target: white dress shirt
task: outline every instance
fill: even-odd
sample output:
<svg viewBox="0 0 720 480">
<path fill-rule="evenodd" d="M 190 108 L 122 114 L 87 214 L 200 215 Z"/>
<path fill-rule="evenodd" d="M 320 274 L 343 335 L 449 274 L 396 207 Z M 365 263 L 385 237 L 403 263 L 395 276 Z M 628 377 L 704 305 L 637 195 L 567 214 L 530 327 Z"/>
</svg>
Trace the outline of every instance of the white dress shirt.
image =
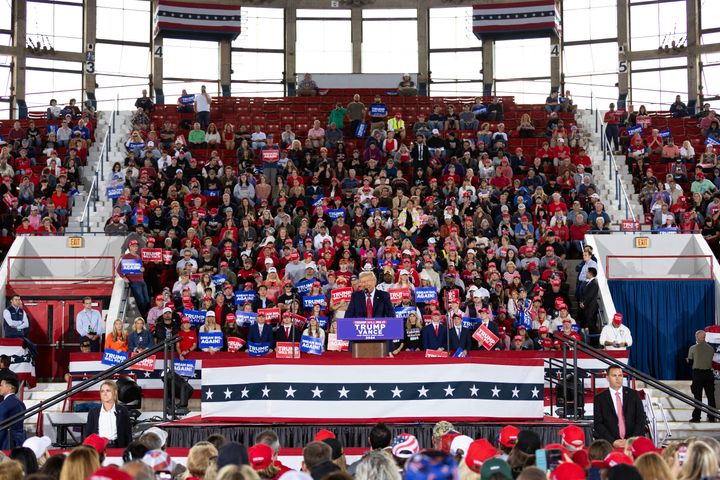
<svg viewBox="0 0 720 480">
<path fill-rule="evenodd" d="M 629 328 L 622 324 L 615 328 L 611 323 L 602 328 L 600 339 L 600 344 L 607 350 L 626 350 L 626 348 L 632 346 L 632 336 Z M 625 343 L 627 346 L 616 347 L 613 345 L 605 345 L 605 342 L 621 343 Z"/>
<path fill-rule="evenodd" d="M 117 440 L 117 421 L 115 405 L 110 410 L 106 410 L 103 406 L 100 407 L 100 411 L 98 423 L 98 435 L 108 439 L 109 441 L 113 441 Z"/>
<path fill-rule="evenodd" d="M 616 393 L 619 392 L 620 394 L 620 399 L 624 398 L 623 397 L 623 387 L 620 387 L 620 389 L 616 390 L 609 388 L 609 390 L 613 404 L 616 414 L 618 414 L 619 410 L 617 402 L 617 398 Z"/>
</svg>

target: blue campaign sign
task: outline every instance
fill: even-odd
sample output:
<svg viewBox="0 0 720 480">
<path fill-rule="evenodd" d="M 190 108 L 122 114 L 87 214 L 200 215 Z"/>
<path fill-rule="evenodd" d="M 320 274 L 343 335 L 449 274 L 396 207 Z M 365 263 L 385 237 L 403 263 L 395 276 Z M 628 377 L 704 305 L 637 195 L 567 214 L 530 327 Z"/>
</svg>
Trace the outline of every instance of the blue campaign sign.
<svg viewBox="0 0 720 480">
<path fill-rule="evenodd" d="M 402 318 L 343 318 L 337 320 L 337 338 L 340 340 L 395 340 L 404 338 L 404 322 Z"/>
<path fill-rule="evenodd" d="M 323 308 L 327 306 L 326 304 L 326 300 L 324 295 L 317 295 L 313 296 L 303 296 L 303 307 L 307 309 L 311 309 L 316 304 L 320 304 Z"/>
<path fill-rule="evenodd" d="M 642 126 L 634 126 L 636 127 L 631 127 L 626 130 L 628 135 L 633 135 L 636 133 L 638 133 L 642 135 L 643 131 L 643 130 Z"/>
<path fill-rule="evenodd" d="M 462 320 L 462 327 L 474 331 L 477 324 L 480 323 L 481 319 L 480 318 L 470 317 L 463 317 Z"/>
<path fill-rule="evenodd" d="M 227 281 L 227 277 L 224 275 L 215 275 L 210 278 L 215 286 L 221 286 Z"/>
<path fill-rule="evenodd" d="M 206 317 L 206 312 L 201 310 L 183 309 L 183 315 L 189 318 L 191 326 L 195 326 L 204 325 Z"/>
<path fill-rule="evenodd" d="M 121 259 L 121 271 L 124 275 L 133 274 L 138 274 L 142 273 L 141 269 L 142 269 L 142 259 Z"/>
<path fill-rule="evenodd" d="M 177 374 L 184 377 L 189 377 L 191 378 L 195 376 L 196 363 L 195 360 L 186 360 L 182 361 L 178 360 L 174 360 L 174 369 Z"/>
<path fill-rule="evenodd" d="M 369 211 L 372 216 L 374 214 L 376 210 L 379 210 L 380 211 L 382 215 L 386 216 L 389 214 L 389 210 L 387 208 L 383 207 L 378 207 L 380 208 L 370 208 Z"/>
<path fill-rule="evenodd" d="M 299 295 L 304 295 L 310 292 L 314 280 L 305 280 L 299 282 L 295 284 L 295 286 Z"/>
<path fill-rule="evenodd" d="M 193 94 L 189 94 L 191 95 L 185 95 L 180 97 L 180 103 L 183 105 L 188 105 L 194 103 L 195 99 L 195 95 Z"/>
<path fill-rule="evenodd" d="M 464 349 L 458 348 L 452 356 L 456 358 L 465 357 L 467 356 L 467 353 L 462 350 Z"/>
<path fill-rule="evenodd" d="M 720 145 L 720 140 L 712 136 L 708 136 L 705 142 L 706 145 Z"/>
<path fill-rule="evenodd" d="M 344 217 L 345 215 L 345 210 L 343 209 L 331 209 L 327 211 L 328 216 L 333 220 L 336 220 L 337 218 Z"/>
<path fill-rule="evenodd" d="M 323 204 L 323 200 L 324 196 L 323 195 L 319 195 L 317 199 L 312 203 L 312 206 L 319 206 Z"/>
<path fill-rule="evenodd" d="M 300 343 L 300 352 L 302 352 L 317 355 L 322 355 L 323 351 L 323 343 L 321 338 L 312 337 L 308 336 L 302 336 Z"/>
<path fill-rule="evenodd" d="M 571 325 L 571 330 L 574 332 L 579 333 L 580 331 L 580 325 L 576 324 L 572 324 L 574 325 Z M 560 326 L 557 326 L 557 331 L 562 331 L 562 325 L 558 325 Z"/>
<path fill-rule="evenodd" d="M 399 264 L 399 260 L 395 259 L 396 260 L 377 259 L 379 260 L 377 262 L 379 267 L 383 267 L 385 264 L 389 262 L 393 267 L 397 267 Z"/>
<path fill-rule="evenodd" d="M 432 287 L 421 287 L 415 289 L 415 299 L 416 303 L 426 303 L 438 299 L 438 293 L 436 288 Z"/>
<path fill-rule="evenodd" d="M 399 307 L 395 308 L 396 317 L 399 318 L 406 319 L 410 313 L 415 312 L 417 312 L 416 307 L 412 306 L 408 306 L 410 307 Z"/>
<path fill-rule="evenodd" d="M 223 193 L 219 190 L 204 190 L 203 193 L 206 197 L 220 197 L 220 194 Z"/>
<path fill-rule="evenodd" d="M 328 325 L 328 317 L 322 316 L 318 316 L 320 317 L 316 317 L 320 328 L 326 329 Z"/>
<path fill-rule="evenodd" d="M 257 292 L 249 290 L 245 290 L 243 291 L 236 291 L 234 295 L 235 295 L 235 304 L 240 305 L 248 301 L 252 302 L 255 298 Z"/>
<path fill-rule="evenodd" d="M 665 129 L 667 130 L 661 130 L 658 132 L 658 136 L 662 138 L 667 138 L 671 136 L 671 133 L 669 129 Z"/>
<path fill-rule="evenodd" d="M 370 115 L 372 116 L 379 117 L 383 117 L 387 115 L 387 108 L 385 104 L 371 104 L 370 109 Z"/>
<path fill-rule="evenodd" d="M 253 325 L 256 321 L 257 313 L 253 312 L 237 311 L 235 315 L 236 315 L 236 324 L 239 326 L 248 326 Z"/>
<path fill-rule="evenodd" d="M 122 363 L 127 360 L 129 356 L 127 352 L 116 351 L 111 349 L 105 349 L 101 362 L 101 363 L 107 365 L 116 365 Z"/>
<path fill-rule="evenodd" d="M 124 188 L 122 185 L 118 185 L 120 186 L 111 186 L 106 189 L 107 198 L 111 199 L 115 199 L 121 196 L 122 196 Z"/>
<path fill-rule="evenodd" d="M 270 349 L 270 343 L 258 343 L 248 342 L 247 349 L 249 356 L 262 356 L 268 354 Z"/>
<path fill-rule="evenodd" d="M 207 349 L 211 348 L 216 349 L 220 349 L 224 346 L 223 337 L 223 333 L 218 331 L 219 332 L 203 332 L 199 333 L 199 349 Z"/>
</svg>

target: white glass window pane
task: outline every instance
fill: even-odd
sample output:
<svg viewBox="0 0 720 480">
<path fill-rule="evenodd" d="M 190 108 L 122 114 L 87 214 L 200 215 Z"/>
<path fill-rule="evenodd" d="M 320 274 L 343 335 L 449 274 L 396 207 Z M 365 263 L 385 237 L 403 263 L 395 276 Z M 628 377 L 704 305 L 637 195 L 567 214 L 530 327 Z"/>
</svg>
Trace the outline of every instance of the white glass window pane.
<svg viewBox="0 0 720 480">
<path fill-rule="evenodd" d="M 417 18 L 417 9 L 364 9 L 361 16 L 365 19 L 376 18 Z"/>
<path fill-rule="evenodd" d="M 515 96 L 515 102 L 519 104 L 537 104 L 544 103 L 550 91 L 550 80 L 528 81 L 500 81 L 496 82 L 496 94 L 500 96 Z"/>
<path fill-rule="evenodd" d="M 150 42 L 150 2 L 138 0 L 97 0 L 97 38 L 125 41 Z"/>
<path fill-rule="evenodd" d="M 713 0 L 701 0 L 701 28 L 704 29 L 716 28 L 720 27 L 720 2 Z"/>
<path fill-rule="evenodd" d="M 219 74 L 219 67 L 218 42 L 176 39 L 168 38 L 163 41 L 163 65 L 165 77 L 205 79 L 217 79 Z"/>
<path fill-rule="evenodd" d="M 461 83 L 433 84 L 430 87 L 430 96 L 481 96 L 483 91 L 483 86 L 482 82 L 465 82 Z"/>
<path fill-rule="evenodd" d="M 418 69 L 418 54 L 417 21 L 402 20 L 398 21 L 363 21 L 362 57 L 362 72 L 367 73 L 416 73 Z M 397 42 L 393 39 L 402 39 Z M 388 32 L 393 32 L 390 36 Z"/>
<path fill-rule="evenodd" d="M 717 95 L 720 91 L 720 64 L 713 65 L 704 65 L 702 69 L 702 83 L 704 87 L 704 92 L 708 95 Z M 709 102 L 716 109 L 720 110 L 720 101 Z"/>
<path fill-rule="evenodd" d="M 26 100 L 29 110 L 42 110 L 48 106 L 51 98 L 56 98 L 59 105 L 66 105 L 71 98 L 75 98 L 78 104 L 81 104 L 83 99 L 81 90 L 82 82 L 82 76 L 79 74 L 43 71 L 28 71 L 26 78 Z"/>
<path fill-rule="evenodd" d="M 430 53 L 430 61 L 431 81 L 435 82 L 439 82 L 451 80 L 478 80 L 482 79 L 481 68 L 482 70 L 482 52 L 463 52 L 458 52 Z"/>
<path fill-rule="evenodd" d="M 148 89 L 149 96 L 154 94 L 148 87 L 147 80 L 138 79 L 120 78 L 113 76 L 99 75 L 95 78 L 98 86 L 95 92 L 99 110 L 112 110 L 115 105 L 116 98 L 119 98 L 119 106 L 120 110 L 129 110 L 134 109 L 134 104 L 137 98 L 141 96 L 141 90 Z M 170 104 L 176 100 L 172 98 Z"/>
<path fill-rule="evenodd" d="M 54 4 L 52 5 L 28 2 L 27 7 L 27 36 L 29 41 L 36 45 L 51 47 L 58 51 L 66 51 L 79 52 L 83 50 L 82 34 L 83 30 L 82 25 L 83 15 L 82 6 L 75 6 Z"/>
<path fill-rule="evenodd" d="M 613 38 L 617 36 L 617 7 L 616 0 L 597 0 L 593 1 L 587 0 L 564 0 L 563 5 L 563 33 L 565 42 L 590 39 Z"/>
<path fill-rule="evenodd" d="M 266 8 L 242 7 L 241 12 L 242 26 L 240 35 L 233 41 L 232 46 L 242 48 L 284 49 L 284 13 L 282 8 Z"/>
<path fill-rule="evenodd" d="M 550 42 L 549 38 L 515 40 L 497 41 L 495 45 L 495 77 L 500 79 L 513 78 L 550 76 Z"/>
<path fill-rule="evenodd" d="M 446 48 L 457 48 L 480 47 L 483 43 L 472 33 L 472 7 L 456 7 L 452 8 L 434 8 L 430 9 L 429 18 L 429 40 L 431 49 Z"/>
<path fill-rule="evenodd" d="M 266 97 L 284 97 L 284 86 L 281 84 L 267 84 L 245 83 L 233 83 L 231 86 L 231 92 L 232 96 Z"/>
<path fill-rule="evenodd" d="M 605 43 L 601 44 L 596 44 L 573 46 L 565 47 L 563 59 L 564 63 L 564 71 L 566 75 L 578 75 L 597 74 L 602 73 L 606 74 L 617 71 L 618 55 L 618 48 L 616 43 Z"/>
<path fill-rule="evenodd" d="M 687 70 L 671 70 L 669 71 L 664 71 L 632 73 L 632 102 L 637 107 L 643 103 L 648 110 L 653 110 L 666 111 L 671 103 L 675 100 L 675 96 L 679 94 L 687 102 Z"/>
<path fill-rule="evenodd" d="M 319 73 L 352 73 L 352 50 L 350 21 L 327 20 L 298 20 L 297 25 L 296 62 L 296 71 L 300 73 L 308 72 Z"/>
<path fill-rule="evenodd" d="M 0 5 L 0 29 L 11 30 L 11 25 L 12 11 L 11 2 L 2 2 Z M 4 107 L 0 105 L 0 108 L 6 108 Z"/>
<path fill-rule="evenodd" d="M 96 47 L 96 73 L 101 74 L 111 73 L 124 74 L 130 76 L 138 76 L 146 78 L 149 72 L 150 61 L 149 54 L 149 48 L 98 43 Z"/>
<path fill-rule="evenodd" d="M 603 75 L 593 75 L 565 77 L 565 90 L 569 90 L 573 98 L 574 104 L 583 109 L 593 108 L 598 107 L 605 110 L 610 103 L 617 103 L 618 91 L 616 86 L 617 78 L 617 74 Z"/>
<path fill-rule="evenodd" d="M 631 7 L 631 50 L 654 50 L 663 45 L 670 45 L 673 40 L 677 42 L 686 37 L 686 6 L 684 2 L 672 2 L 650 5 L 637 5 Z"/>
<path fill-rule="evenodd" d="M 264 82 L 282 82 L 282 75 L 284 68 L 284 56 L 280 53 L 275 54 L 250 52 L 233 52 L 232 59 L 233 80 L 244 80 Z"/>
<path fill-rule="evenodd" d="M 348 9 L 297 9 L 296 16 L 298 19 L 303 18 L 345 18 L 349 19 L 351 16 L 351 11 Z"/>
</svg>

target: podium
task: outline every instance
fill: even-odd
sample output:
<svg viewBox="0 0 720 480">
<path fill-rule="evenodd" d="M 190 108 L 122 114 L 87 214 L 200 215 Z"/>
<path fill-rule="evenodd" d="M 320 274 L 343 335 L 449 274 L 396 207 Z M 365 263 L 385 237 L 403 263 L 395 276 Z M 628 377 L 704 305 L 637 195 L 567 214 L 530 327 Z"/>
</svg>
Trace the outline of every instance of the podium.
<svg viewBox="0 0 720 480">
<path fill-rule="evenodd" d="M 372 341 L 368 340 L 364 341 L 353 341 L 351 345 L 352 349 L 352 358 L 383 358 L 388 356 L 389 352 L 388 341 Z"/>
<path fill-rule="evenodd" d="M 351 342 L 352 358 L 380 358 L 387 357 L 389 353 L 389 341 L 404 338 L 404 318 L 343 318 L 338 320 L 337 338 L 341 340 L 347 340 Z"/>
</svg>

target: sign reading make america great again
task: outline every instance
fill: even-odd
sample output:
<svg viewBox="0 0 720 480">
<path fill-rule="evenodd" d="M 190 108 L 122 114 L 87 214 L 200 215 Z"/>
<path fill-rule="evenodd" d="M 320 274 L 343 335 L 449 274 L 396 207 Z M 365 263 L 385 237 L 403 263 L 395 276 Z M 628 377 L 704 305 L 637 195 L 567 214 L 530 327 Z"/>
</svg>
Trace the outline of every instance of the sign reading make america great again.
<svg viewBox="0 0 720 480">
<path fill-rule="evenodd" d="M 338 320 L 337 338 L 341 340 L 351 340 L 355 341 L 368 340 L 387 340 L 400 339 L 404 338 L 404 320 L 400 318 L 344 318 Z"/>
</svg>

